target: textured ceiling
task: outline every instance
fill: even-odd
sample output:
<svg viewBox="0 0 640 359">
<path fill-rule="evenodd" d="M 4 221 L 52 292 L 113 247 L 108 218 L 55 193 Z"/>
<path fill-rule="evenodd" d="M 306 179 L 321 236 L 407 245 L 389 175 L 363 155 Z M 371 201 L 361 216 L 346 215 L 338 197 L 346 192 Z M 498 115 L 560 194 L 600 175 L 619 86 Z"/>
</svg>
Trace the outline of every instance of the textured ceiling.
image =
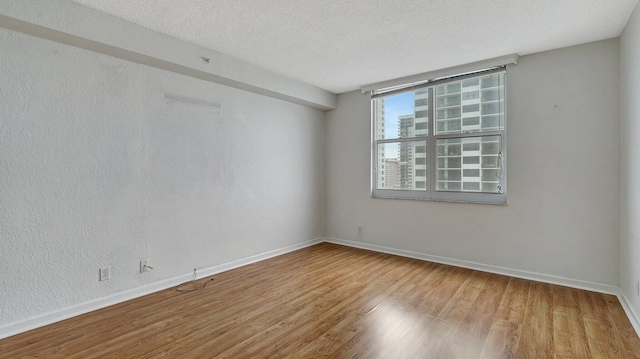
<svg viewBox="0 0 640 359">
<path fill-rule="evenodd" d="M 301 80 L 335 93 L 341 93 L 356 89 L 361 85 L 449 67 L 513 53 L 526 54 L 615 37 L 619 35 L 638 0 L 343 0 L 194 0 L 186 1 L 164 0 L 73 0 L 80 3 L 174 37 L 211 49 L 287 76 Z"/>
</svg>

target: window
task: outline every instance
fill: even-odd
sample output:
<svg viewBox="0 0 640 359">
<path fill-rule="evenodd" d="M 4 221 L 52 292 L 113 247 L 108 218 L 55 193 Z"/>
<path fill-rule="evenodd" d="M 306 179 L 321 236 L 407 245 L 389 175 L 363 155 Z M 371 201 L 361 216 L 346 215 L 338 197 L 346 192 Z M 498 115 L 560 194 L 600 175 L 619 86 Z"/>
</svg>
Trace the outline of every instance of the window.
<svg viewBox="0 0 640 359">
<path fill-rule="evenodd" d="M 464 92 L 462 95 L 462 100 L 470 100 L 477 99 L 479 96 L 479 92 L 477 91 L 472 91 L 470 92 Z"/>
<path fill-rule="evenodd" d="M 506 153 L 505 68 L 501 67 L 478 73 L 433 81 L 412 88 L 374 91 L 372 98 L 373 145 L 372 196 L 382 198 L 398 198 L 487 203 L 506 203 Z M 386 171 L 381 171 L 386 163 Z"/>
</svg>

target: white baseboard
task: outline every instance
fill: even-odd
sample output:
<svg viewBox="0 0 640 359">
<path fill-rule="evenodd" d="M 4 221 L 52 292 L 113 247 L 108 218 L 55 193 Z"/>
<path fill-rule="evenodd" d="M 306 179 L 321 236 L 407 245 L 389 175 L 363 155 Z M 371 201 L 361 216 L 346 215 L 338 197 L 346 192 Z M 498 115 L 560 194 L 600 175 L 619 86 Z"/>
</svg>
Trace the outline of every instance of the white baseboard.
<svg viewBox="0 0 640 359">
<path fill-rule="evenodd" d="M 631 304 L 631 301 L 627 297 L 621 289 L 617 295 L 617 296 L 625 312 L 637 334 L 640 336 L 640 317 L 637 312 Z"/>
<path fill-rule="evenodd" d="M 238 260 L 198 270 L 198 277 L 206 277 L 274 257 L 323 242 L 331 243 L 396 255 L 476 270 L 559 285 L 609 294 L 616 295 L 638 335 L 640 335 L 640 317 L 618 286 L 586 281 L 519 270 L 438 256 L 364 243 L 328 237 L 322 237 Z M 108 296 L 81 303 L 71 306 L 0 326 L 0 339 L 5 338 L 89 312 L 107 307 L 175 286 L 191 279 L 193 272 L 141 286 Z"/>
<path fill-rule="evenodd" d="M 107 307 L 175 286 L 192 279 L 193 274 L 192 272 L 141 286 L 110 295 L 49 312 L 36 316 L 13 322 L 0 326 L 0 339 L 5 338 L 76 316 Z M 206 277 L 277 256 L 323 242 L 323 237 L 311 240 L 230 262 L 198 270 L 198 278 Z"/>
<path fill-rule="evenodd" d="M 515 269 L 497 266 L 433 255 L 376 245 L 367 243 L 351 241 L 337 238 L 325 237 L 324 241 L 330 243 L 342 245 L 385 253 L 411 258 L 460 267 L 513 277 L 576 288 L 607 294 L 618 295 L 620 286 L 587 281 Z"/>
<path fill-rule="evenodd" d="M 213 275 L 254 263 L 281 255 L 324 242 L 324 238 L 320 237 L 293 245 L 263 253 L 249 257 L 226 263 L 211 267 L 198 270 L 198 277 L 204 277 Z"/>
<path fill-rule="evenodd" d="M 465 268 L 525 279 L 591 291 L 606 294 L 615 295 L 621 304 L 635 331 L 640 337 L 640 316 L 619 286 L 587 281 L 520 270 L 484 264 L 445 257 L 398 249 L 360 242 L 351 241 L 337 238 L 325 237 L 324 242 L 332 243 L 347 246 L 422 260 Z"/>
</svg>

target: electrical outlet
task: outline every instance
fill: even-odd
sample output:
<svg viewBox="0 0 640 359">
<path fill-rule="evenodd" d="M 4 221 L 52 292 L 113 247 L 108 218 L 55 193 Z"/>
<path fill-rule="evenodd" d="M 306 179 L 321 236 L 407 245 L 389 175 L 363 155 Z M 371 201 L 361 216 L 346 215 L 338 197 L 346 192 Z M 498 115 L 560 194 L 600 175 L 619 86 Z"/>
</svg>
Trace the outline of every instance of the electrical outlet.
<svg viewBox="0 0 640 359">
<path fill-rule="evenodd" d="M 149 259 L 144 259 L 140 261 L 140 273 L 146 272 L 151 268 L 149 265 Z"/>
<path fill-rule="evenodd" d="M 99 272 L 99 280 L 102 281 L 110 280 L 111 278 L 111 271 L 110 264 L 109 266 L 101 268 Z"/>
<path fill-rule="evenodd" d="M 637 280 L 637 286 L 636 284 L 637 292 L 637 296 L 640 296 L 640 280 Z"/>
</svg>

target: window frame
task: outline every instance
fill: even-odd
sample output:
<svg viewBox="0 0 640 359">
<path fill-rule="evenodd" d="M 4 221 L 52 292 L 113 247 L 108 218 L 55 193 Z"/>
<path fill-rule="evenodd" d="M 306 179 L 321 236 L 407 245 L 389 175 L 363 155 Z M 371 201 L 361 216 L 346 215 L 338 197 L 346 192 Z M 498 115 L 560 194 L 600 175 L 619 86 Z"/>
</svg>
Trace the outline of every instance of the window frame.
<svg viewBox="0 0 640 359">
<path fill-rule="evenodd" d="M 490 204 L 506 204 L 507 194 L 507 146 L 508 90 L 506 65 L 493 68 L 482 70 L 457 76 L 431 80 L 420 84 L 403 87 L 395 87 L 389 91 L 381 90 L 371 92 L 371 197 L 386 199 L 408 199 L 453 202 Z M 440 85 L 488 75 L 495 73 L 503 73 L 503 103 L 504 111 L 502 129 L 487 131 L 448 133 L 436 135 L 436 99 L 435 88 Z M 452 191 L 436 190 L 437 172 L 437 146 L 438 140 L 465 138 L 484 137 L 498 136 L 500 140 L 498 163 L 502 176 L 500 180 L 501 191 L 497 193 Z M 378 145 L 387 143 L 418 142 L 424 141 L 427 151 L 427 166 L 426 186 L 425 190 L 411 189 L 377 189 L 378 174 L 377 170 L 378 160 Z M 417 135 L 413 137 L 404 137 L 384 139 L 378 139 L 378 134 L 375 99 L 398 94 L 417 91 L 425 88 L 428 92 L 428 135 Z M 464 106 L 460 105 L 461 112 Z M 461 171 L 465 170 L 461 166 Z"/>
</svg>

